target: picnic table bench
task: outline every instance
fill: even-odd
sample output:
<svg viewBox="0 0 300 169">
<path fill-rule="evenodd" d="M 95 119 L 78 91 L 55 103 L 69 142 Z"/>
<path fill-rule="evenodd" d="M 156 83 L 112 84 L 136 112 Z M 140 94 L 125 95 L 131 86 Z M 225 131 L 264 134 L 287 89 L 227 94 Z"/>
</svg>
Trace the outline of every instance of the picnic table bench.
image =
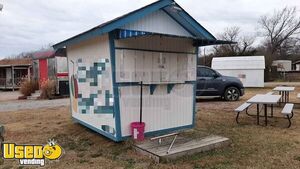
<svg viewBox="0 0 300 169">
<path fill-rule="evenodd" d="M 251 116 L 253 115 L 248 114 L 248 108 L 253 104 L 249 103 L 246 102 L 244 103 L 237 108 L 236 107 L 235 111 L 237 114 L 236 118 L 236 122 L 239 123 L 238 120 L 239 116 L 241 112 L 245 111 L 247 115 Z M 271 95 L 275 93 L 272 91 L 265 94 L 266 95 Z M 271 110 L 272 108 L 271 112 L 272 111 L 271 115 L 273 116 L 273 105 L 271 105 Z M 257 108 L 258 110 L 256 111 L 259 111 L 259 108 Z"/>
<path fill-rule="evenodd" d="M 280 93 L 278 94 L 282 96 L 281 98 L 281 102 L 285 103 L 289 102 L 290 91 L 291 92 L 295 90 L 295 87 L 283 86 L 278 86 L 274 88 L 273 91 L 277 91 Z"/>
<path fill-rule="evenodd" d="M 236 122 L 239 123 L 238 118 L 239 118 L 239 114 L 245 110 L 246 110 L 246 114 L 250 105 L 251 107 L 251 103 L 243 103 L 243 104 L 239 106 L 239 107 L 235 109 L 235 111 L 237 114 L 236 118 Z"/>
<path fill-rule="evenodd" d="M 280 112 L 284 115 L 285 115 L 289 122 L 288 129 L 291 125 L 291 117 L 292 119 L 294 114 L 293 111 L 294 104 L 290 103 L 288 103 L 286 104 L 285 105 L 282 111 Z"/>
<path fill-rule="evenodd" d="M 246 102 L 244 103 L 234 110 L 237 114 L 235 119 L 238 124 L 239 122 L 239 116 L 241 112 L 245 111 L 247 115 L 252 116 L 256 116 L 248 114 L 248 108 L 253 104 L 257 104 L 257 116 L 256 114 L 257 120 L 257 125 L 259 125 L 259 120 L 260 114 L 259 116 L 260 111 L 259 108 L 259 104 L 263 104 L 264 106 L 264 111 L 265 125 L 267 125 L 267 118 L 269 117 L 273 117 L 273 104 L 277 104 L 281 98 L 283 96 L 279 95 L 271 95 L 275 92 L 270 92 L 266 94 L 258 94 L 253 97 Z M 294 104 L 290 103 L 286 103 L 284 107 L 281 112 L 286 118 L 289 122 L 288 129 L 291 125 L 291 119 L 292 119 L 294 114 L 293 111 Z M 268 105 L 271 105 L 271 116 L 267 116 L 267 109 Z"/>
</svg>

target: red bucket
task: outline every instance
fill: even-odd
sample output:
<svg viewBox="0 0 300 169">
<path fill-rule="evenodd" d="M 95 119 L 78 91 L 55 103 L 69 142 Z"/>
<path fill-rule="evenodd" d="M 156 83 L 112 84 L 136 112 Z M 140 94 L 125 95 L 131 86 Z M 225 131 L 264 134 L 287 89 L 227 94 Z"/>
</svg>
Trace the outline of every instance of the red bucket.
<svg viewBox="0 0 300 169">
<path fill-rule="evenodd" d="M 133 139 L 138 141 L 142 141 L 144 140 L 144 136 L 145 124 L 144 122 L 134 122 L 132 123 L 131 124 L 131 131 L 132 137 Z"/>
</svg>

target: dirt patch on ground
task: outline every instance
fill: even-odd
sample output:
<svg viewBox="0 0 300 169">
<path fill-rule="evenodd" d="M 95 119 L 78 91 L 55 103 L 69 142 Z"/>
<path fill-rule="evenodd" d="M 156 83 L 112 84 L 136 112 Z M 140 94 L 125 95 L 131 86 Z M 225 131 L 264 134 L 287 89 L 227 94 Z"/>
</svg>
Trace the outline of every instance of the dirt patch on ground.
<svg viewBox="0 0 300 169">
<path fill-rule="evenodd" d="M 38 109 L 9 112 L 0 112 L 0 122 L 5 125 L 6 129 L 5 138 L 7 142 L 12 142 L 20 144 L 45 144 L 49 138 L 55 138 L 59 144 L 61 144 L 65 152 L 61 159 L 56 162 L 47 162 L 45 168 L 181 168 L 284 168 L 299 168 L 300 164 L 300 124 L 299 109 L 295 109 L 295 116 L 292 121 L 292 127 L 288 129 L 284 128 L 287 124 L 287 120 L 279 118 L 270 119 L 269 127 L 257 126 L 254 118 L 241 114 L 241 125 L 237 125 L 234 120 L 235 116 L 233 109 L 257 93 L 266 93 L 272 89 L 248 89 L 245 96 L 239 102 L 224 102 L 218 99 L 212 100 L 201 100 L 197 105 L 198 109 L 196 127 L 185 134 L 195 137 L 212 134 L 228 137 L 232 140 L 231 146 L 223 149 L 182 158 L 170 163 L 155 164 L 152 160 L 138 154 L 132 149 L 130 141 L 119 143 L 115 143 L 88 129 L 78 124 L 72 122 L 71 115 L 67 106 L 52 108 Z M 1 160 L 1 168 L 17 168 L 19 163 L 15 160 Z M 279 112 L 281 108 L 276 108 L 275 116 L 282 116 Z M 296 99 L 295 91 L 290 97 L 295 101 L 300 101 Z M 250 112 L 256 110 L 251 107 Z"/>
<path fill-rule="evenodd" d="M 12 101 L 0 102 L 0 112 L 5 112 L 22 110 L 33 109 L 49 108 L 53 107 L 66 106 L 70 104 L 70 102 L 68 98 L 64 98 L 65 99 L 42 100 L 16 100 Z"/>
</svg>

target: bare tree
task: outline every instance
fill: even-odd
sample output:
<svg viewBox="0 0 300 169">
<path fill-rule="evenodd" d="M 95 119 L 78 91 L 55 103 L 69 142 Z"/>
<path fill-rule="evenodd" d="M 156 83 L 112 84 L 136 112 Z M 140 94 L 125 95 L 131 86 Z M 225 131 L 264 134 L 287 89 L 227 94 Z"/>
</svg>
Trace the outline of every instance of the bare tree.
<svg viewBox="0 0 300 169">
<path fill-rule="evenodd" d="M 38 49 L 29 51 L 24 51 L 17 54 L 5 57 L 6 58 L 14 59 L 27 58 L 33 58 L 34 54 L 35 53 L 39 51 L 42 51 L 53 50 L 52 44 L 50 43 L 48 44 L 47 44 Z"/>
<path fill-rule="evenodd" d="M 273 56 L 275 54 L 279 52 L 283 45 L 288 40 L 292 37 L 300 33 L 300 17 L 297 16 L 297 11 L 296 7 L 286 7 L 281 10 L 277 11 L 275 11 L 273 15 L 265 15 L 260 18 L 259 23 L 259 24 L 262 29 L 263 36 L 267 37 L 266 45 L 267 47 L 267 52 Z"/>
<path fill-rule="evenodd" d="M 219 37 L 217 38 L 228 41 L 236 42 L 236 44 L 229 44 L 217 46 L 214 47 L 216 57 L 217 56 L 228 56 L 247 55 L 252 55 L 253 52 L 254 54 L 254 48 L 252 48 L 252 44 L 254 43 L 255 38 L 252 36 L 241 36 L 241 32 L 239 27 L 233 26 L 235 27 L 232 27 L 226 28 L 224 32 L 217 36 Z"/>
</svg>

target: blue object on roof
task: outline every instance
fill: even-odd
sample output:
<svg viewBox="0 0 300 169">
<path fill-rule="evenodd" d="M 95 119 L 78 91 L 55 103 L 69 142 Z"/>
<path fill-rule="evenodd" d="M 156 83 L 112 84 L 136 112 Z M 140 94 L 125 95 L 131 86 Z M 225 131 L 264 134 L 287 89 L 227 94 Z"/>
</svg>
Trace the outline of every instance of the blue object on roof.
<svg viewBox="0 0 300 169">
<path fill-rule="evenodd" d="M 216 41 L 216 38 L 211 34 L 193 18 L 182 8 L 173 0 L 160 0 L 153 3 L 136 10 L 117 18 L 102 24 L 87 31 L 75 36 L 54 45 L 53 47 L 56 49 L 64 47 L 68 45 L 72 45 L 91 38 L 102 35 L 120 28 L 122 26 L 129 23 L 142 18 L 158 10 L 162 10 L 164 11 L 185 29 L 195 37 L 192 38 L 211 41 Z"/>
</svg>

